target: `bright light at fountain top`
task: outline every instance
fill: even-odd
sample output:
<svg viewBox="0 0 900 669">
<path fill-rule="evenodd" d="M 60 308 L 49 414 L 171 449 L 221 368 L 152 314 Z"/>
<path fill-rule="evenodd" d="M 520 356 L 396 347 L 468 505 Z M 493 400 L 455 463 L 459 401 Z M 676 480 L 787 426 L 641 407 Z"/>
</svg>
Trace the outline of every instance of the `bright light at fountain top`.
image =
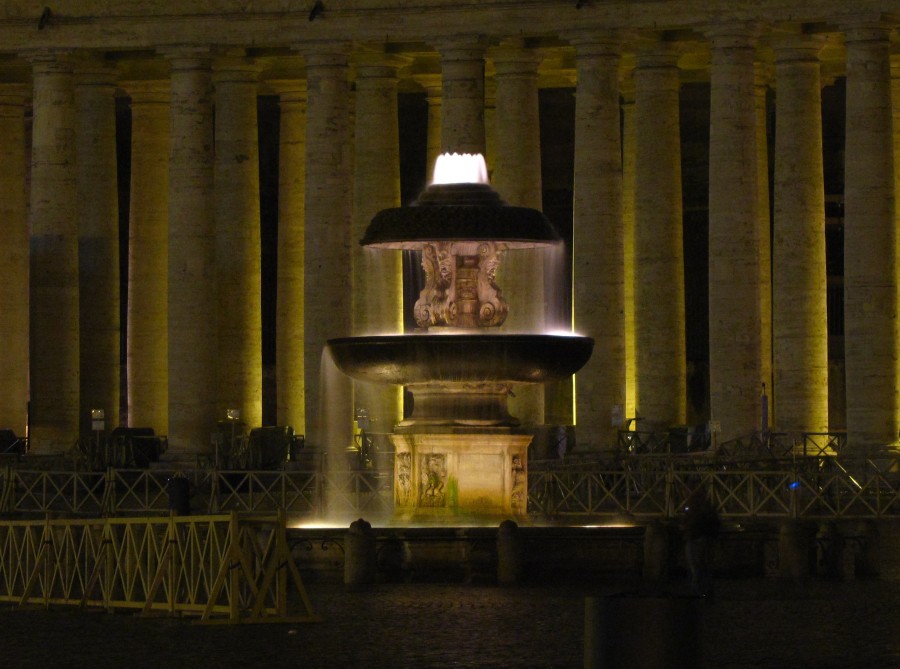
<svg viewBox="0 0 900 669">
<path fill-rule="evenodd" d="M 443 153 L 436 159 L 432 184 L 451 184 L 472 183 L 485 184 L 489 183 L 485 159 L 482 154 L 473 154 Z"/>
</svg>

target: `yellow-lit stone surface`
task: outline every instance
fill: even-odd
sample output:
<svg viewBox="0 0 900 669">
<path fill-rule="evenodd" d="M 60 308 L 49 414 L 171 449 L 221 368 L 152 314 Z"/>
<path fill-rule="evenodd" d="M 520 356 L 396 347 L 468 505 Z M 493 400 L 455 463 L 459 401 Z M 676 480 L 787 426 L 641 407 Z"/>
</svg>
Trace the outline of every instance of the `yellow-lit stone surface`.
<svg viewBox="0 0 900 669">
<path fill-rule="evenodd" d="M 754 80 L 754 60 L 757 28 L 753 25 L 736 24 L 719 26 L 711 31 L 711 99 L 709 207 L 709 288 L 710 396 L 711 418 L 722 426 L 719 440 L 726 441 L 759 429 L 760 411 L 759 394 L 762 380 L 760 307 L 759 302 L 759 230 L 758 221 L 756 120 Z"/>
<path fill-rule="evenodd" d="M 418 518 L 438 521 L 504 515 L 525 515 L 527 496 L 527 450 L 532 436 L 498 433 L 476 434 L 394 434 L 391 438 L 396 451 L 394 469 L 395 516 L 399 518 Z"/>
<path fill-rule="evenodd" d="M 37 54 L 33 62 L 33 115 L 31 176 L 30 351 L 30 434 L 32 451 L 39 453 L 61 452 L 69 449 L 79 431 L 80 384 L 78 231 L 76 210 L 76 116 L 72 64 L 57 54 Z"/>
<path fill-rule="evenodd" d="M 127 83 L 126 87 L 131 99 L 132 125 L 132 153 L 129 221 L 129 264 L 127 337 L 128 401 L 128 423 L 135 427 L 151 427 L 159 434 L 168 434 L 168 333 L 167 329 L 168 189 L 170 118 L 170 94 L 168 81 L 136 81 Z"/>
<path fill-rule="evenodd" d="M 400 172 L 397 85 L 397 68 L 404 64 L 402 60 L 376 52 L 361 53 L 355 65 L 356 78 L 355 151 L 354 159 L 355 179 L 353 222 L 351 238 L 353 277 L 353 334 L 384 333 L 402 332 L 402 253 L 395 251 L 381 252 L 363 248 L 358 243 L 372 219 L 380 210 L 400 206 Z M 364 409 L 372 424 L 370 429 L 379 432 L 390 432 L 402 417 L 402 390 L 396 387 L 354 383 L 354 410 Z"/>
<path fill-rule="evenodd" d="M 216 421 L 218 343 L 217 338 L 217 270 L 215 262 L 214 166 L 211 63 L 207 50 L 182 49 L 171 54 L 171 135 L 169 175 L 168 274 L 169 457 L 180 458 L 211 451 L 210 435 Z"/>
<path fill-rule="evenodd" d="M 821 103 L 818 53 L 822 44 L 821 40 L 807 37 L 785 40 L 777 50 L 776 79 L 778 95 L 775 166 L 774 277 L 774 319 L 779 325 L 774 343 L 777 426 L 778 430 L 820 432 L 828 429 L 828 368 L 825 256 L 825 242 L 821 227 L 825 216 L 820 110 Z"/>
<path fill-rule="evenodd" d="M 305 174 L 306 82 L 298 79 L 278 80 L 275 89 L 280 98 L 278 235 L 279 243 L 276 289 L 277 293 L 276 320 L 276 417 L 278 425 L 291 425 L 297 434 L 304 434 L 305 430 L 304 285 L 304 242 Z"/>
<path fill-rule="evenodd" d="M 242 422 L 250 426 L 262 425 L 261 258 L 260 242 L 259 167 L 257 125 L 257 82 L 259 67 L 255 62 L 236 54 L 216 60 L 214 77 L 215 93 L 215 165 L 214 169 L 217 284 L 218 288 L 218 388 L 217 417 L 224 418 L 228 409 L 239 409 Z"/>
<path fill-rule="evenodd" d="M 848 122 L 845 164 L 845 214 L 844 261 L 846 395 L 847 428 L 860 444 L 892 442 L 897 439 L 897 363 L 896 318 L 897 306 L 893 167 L 889 45 L 889 28 L 885 25 L 864 23 L 851 26 L 847 33 L 847 119 L 866 119 L 865 123 Z"/>
<path fill-rule="evenodd" d="M 573 287 L 575 332 L 594 338 L 595 346 L 591 361 L 576 375 L 576 412 L 579 441 L 585 448 L 604 449 L 615 444 L 617 426 L 612 424 L 611 417 L 614 407 L 622 407 L 625 401 L 624 236 L 621 217 L 622 205 L 621 148 L 618 73 L 620 43 L 610 34 L 585 32 L 569 37 L 576 44 L 577 68 L 575 135 L 574 235 Z"/>
<path fill-rule="evenodd" d="M 29 346 L 28 337 L 29 297 L 29 241 L 25 185 L 26 161 L 25 148 L 25 86 L 17 84 L 0 85 L 0 162 L 4 167 L 0 174 L 0 189 L 4 194 L 0 201 L 0 246 L 0 261 L 5 268 L 4 279 L 0 283 L 0 340 L 4 344 L 0 349 L 0 378 L 5 379 L 0 386 L 0 425 L 13 430 L 18 435 L 25 435 L 27 414 Z"/>
<path fill-rule="evenodd" d="M 635 327 L 636 411 L 646 421 L 641 427 L 678 425 L 685 423 L 686 385 L 684 306 L 684 262 L 682 234 L 681 162 L 678 97 L 679 89 L 678 53 L 669 45 L 654 42 L 639 53 L 634 71 L 636 143 L 635 151 L 634 318 L 636 323 L 653 323 L 652 327 Z"/>
<path fill-rule="evenodd" d="M 80 384 L 80 403 L 79 418 L 83 433 L 89 432 L 91 409 L 103 409 L 108 424 L 113 427 L 119 425 L 120 369 L 119 361 L 120 337 L 119 237 L 116 149 L 116 127 L 115 96 L 116 71 L 98 59 L 86 59 L 77 63 L 78 71 L 76 89 L 77 125 L 76 132 L 77 156 L 77 191 L 79 232 Z"/>
</svg>

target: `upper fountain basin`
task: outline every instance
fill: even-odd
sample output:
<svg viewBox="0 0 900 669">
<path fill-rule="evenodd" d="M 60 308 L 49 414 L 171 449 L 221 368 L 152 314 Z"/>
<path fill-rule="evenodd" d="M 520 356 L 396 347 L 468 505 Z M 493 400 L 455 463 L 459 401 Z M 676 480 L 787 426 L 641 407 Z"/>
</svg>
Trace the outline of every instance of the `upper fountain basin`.
<svg viewBox="0 0 900 669">
<path fill-rule="evenodd" d="M 543 383 L 565 379 L 581 368 L 590 358 L 594 343 L 592 338 L 574 335 L 528 334 L 456 334 L 436 335 L 412 334 L 351 337 L 328 340 L 328 347 L 338 368 L 352 378 L 362 381 L 402 385 L 463 382 Z"/>
<path fill-rule="evenodd" d="M 561 242 L 559 234 L 543 213 L 535 209 L 507 205 L 488 184 L 474 183 L 431 184 L 411 206 L 386 209 L 379 212 L 371 221 L 360 244 L 377 248 L 416 250 L 429 243 L 448 241 L 482 242 L 487 241 L 504 242 L 511 248 L 545 246 Z"/>
</svg>

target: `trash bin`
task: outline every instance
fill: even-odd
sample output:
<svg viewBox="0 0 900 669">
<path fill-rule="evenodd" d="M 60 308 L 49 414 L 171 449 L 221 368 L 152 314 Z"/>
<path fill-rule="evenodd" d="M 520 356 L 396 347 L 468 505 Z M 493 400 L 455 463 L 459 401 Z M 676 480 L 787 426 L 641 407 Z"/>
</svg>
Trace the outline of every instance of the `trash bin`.
<svg viewBox="0 0 900 669">
<path fill-rule="evenodd" d="M 183 476 L 174 476 L 168 480 L 166 488 L 168 494 L 169 508 L 175 515 L 184 516 L 190 515 L 190 480 Z"/>
</svg>

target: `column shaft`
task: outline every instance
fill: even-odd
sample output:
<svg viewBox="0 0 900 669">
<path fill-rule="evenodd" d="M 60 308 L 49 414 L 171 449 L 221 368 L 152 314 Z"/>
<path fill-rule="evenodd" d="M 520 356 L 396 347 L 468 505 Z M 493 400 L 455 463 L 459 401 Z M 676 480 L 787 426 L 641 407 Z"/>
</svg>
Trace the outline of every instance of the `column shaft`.
<svg viewBox="0 0 900 669">
<path fill-rule="evenodd" d="M 637 143 L 634 80 L 630 72 L 622 84 L 622 154 L 623 158 L 622 175 L 622 208 L 624 263 L 623 267 L 624 287 L 625 361 L 626 395 L 623 417 L 627 419 L 636 416 L 636 336 L 634 276 L 635 252 L 636 151 Z"/>
<path fill-rule="evenodd" d="M 636 143 L 634 264 L 634 295 L 636 390 L 636 410 L 649 427 L 664 427 L 684 423 L 686 408 L 686 372 L 684 306 L 684 271 L 682 229 L 681 165 L 679 107 L 679 73 L 676 53 L 660 43 L 639 54 L 634 74 Z"/>
<path fill-rule="evenodd" d="M 439 46 L 441 56 L 442 80 L 441 139 L 443 152 L 468 153 L 485 153 L 484 88 L 484 48 L 473 38 L 468 45 L 461 41 Z"/>
<path fill-rule="evenodd" d="M 70 449 L 79 429 L 79 321 L 78 226 L 76 202 L 76 114 L 72 68 L 65 60 L 51 56 L 36 57 L 33 68 L 33 127 L 31 185 L 30 347 L 31 447 L 34 452 L 59 452 Z"/>
<path fill-rule="evenodd" d="M 215 64 L 215 198 L 216 262 L 218 282 L 218 399 L 217 416 L 225 416 L 226 409 L 239 409 L 241 419 L 249 428 L 262 425 L 262 362 L 260 213 L 257 105 L 257 66 L 250 60 L 234 56 L 220 59 Z"/>
<path fill-rule="evenodd" d="M 495 68 L 496 100 L 496 150 L 493 186 L 510 205 L 542 209 L 542 197 L 539 108 L 537 70 L 540 60 L 538 54 L 523 47 L 521 41 L 513 41 L 493 51 L 492 56 Z M 524 332 L 542 332 L 545 326 L 545 282 L 562 281 L 564 277 L 544 277 L 546 248 L 507 251 L 497 271 L 497 281 L 510 307 L 504 330 Z M 511 412 L 526 424 L 542 424 L 544 420 L 544 386 L 523 386 L 515 389 L 515 397 L 510 400 Z M 548 285 L 549 295 L 559 295 L 558 285 Z"/>
<path fill-rule="evenodd" d="M 611 414 L 616 406 L 620 412 L 625 400 L 624 253 L 622 218 L 622 182 L 618 70 L 619 60 L 618 43 L 612 38 L 588 35 L 581 39 L 575 38 L 577 77 L 575 134 L 574 219 L 574 269 L 573 274 L 574 330 L 594 338 L 595 345 L 592 358 L 576 378 L 576 413 L 579 442 L 595 449 L 614 448 L 617 426 L 611 425 Z"/>
<path fill-rule="evenodd" d="M 306 162 L 306 83 L 298 80 L 280 83 L 277 89 L 280 95 L 278 246 L 276 326 L 276 356 L 277 420 L 279 425 L 291 425 L 298 434 L 305 434 L 304 287 L 304 235 L 304 197 Z"/>
<path fill-rule="evenodd" d="M 337 374 L 322 378 L 322 354 L 328 338 L 350 335 L 351 329 L 351 239 L 352 202 L 351 159 L 349 148 L 349 97 L 347 56 L 343 45 L 323 45 L 318 50 L 305 53 L 307 72 L 308 102 L 306 142 L 305 251 L 304 321 L 306 425 L 307 443 L 320 448 L 333 444 L 344 446 L 349 444 L 353 407 L 349 380 Z M 326 380 L 330 387 L 322 388 Z"/>
<path fill-rule="evenodd" d="M 889 28 L 881 25 L 858 25 L 850 28 L 846 33 L 847 67 L 845 166 L 845 223 L 844 246 L 845 348 L 848 440 L 853 444 L 888 443 L 897 439 L 896 284 L 894 205 L 893 142 L 889 55 Z"/>
<path fill-rule="evenodd" d="M 774 199 L 775 209 L 773 256 L 775 341 L 775 396 L 779 430 L 788 432 L 825 431 L 828 426 L 828 362 L 824 223 L 825 219 L 820 80 L 818 53 L 822 42 L 812 37 L 792 39 L 777 49 L 776 79 L 777 89 Z"/>
<path fill-rule="evenodd" d="M 91 429 L 91 409 L 103 409 L 106 425 L 110 429 L 119 425 L 120 377 L 120 317 L 118 196 L 116 146 L 115 71 L 99 63 L 83 62 L 76 87 L 77 123 L 77 195 L 79 220 L 80 346 L 80 422 L 82 434 L 89 434 Z"/>
<path fill-rule="evenodd" d="M 0 350 L 0 415 L 0 427 L 11 429 L 19 436 L 25 435 L 28 402 L 29 320 L 29 238 L 25 182 L 26 171 L 25 104 L 25 87 L 20 85 L 6 84 L 0 87 L 0 162 L 4 167 L 0 174 L 0 222 L 0 264 L 4 269 L 0 289 L 0 341 L 4 342 Z"/>
<path fill-rule="evenodd" d="M 214 210 L 213 199 L 213 126 L 211 72 L 209 59 L 202 53 L 172 56 L 171 145 L 169 179 L 168 351 L 169 359 L 169 451 L 172 457 L 191 456 L 211 450 L 211 435 L 216 423 L 216 397 L 218 356 Z"/>
<path fill-rule="evenodd" d="M 768 123 L 768 83 L 771 76 L 770 67 L 758 61 L 755 65 L 755 87 L 757 178 L 759 258 L 760 346 L 761 381 L 765 383 L 769 413 L 768 419 L 770 426 L 777 418 L 771 399 L 773 386 L 773 324 L 771 216 L 770 209 L 769 176 Z"/>
<path fill-rule="evenodd" d="M 128 425 L 135 427 L 152 427 L 157 434 L 168 434 L 168 186 L 171 113 L 169 82 L 143 81 L 125 84 L 130 95 L 132 116 L 129 224 L 129 274 L 127 304 L 127 351 Z"/>
<path fill-rule="evenodd" d="M 440 74 L 421 74 L 415 76 L 415 80 L 421 84 L 426 91 L 427 111 L 426 166 L 426 183 L 431 183 L 433 176 L 433 171 L 436 160 L 441 152 L 441 140 L 442 108 L 441 96 L 442 86 Z"/>
<path fill-rule="evenodd" d="M 749 434 L 759 428 L 760 413 L 759 394 L 762 380 L 759 270 L 758 180 L 756 135 L 757 127 L 754 97 L 754 29 L 741 26 L 712 30 L 709 197 L 709 286 L 710 394 L 711 419 L 721 425 L 720 442 Z"/>
<path fill-rule="evenodd" d="M 400 206 L 400 153 L 396 70 L 401 63 L 378 53 L 359 54 L 356 68 L 355 131 L 353 223 L 351 242 L 353 262 L 353 334 L 400 333 L 403 329 L 402 254 L 396 251 L 375 251 L 361 247 L 358 243 L 375 214 L 384 209 Z M 402 417 L 401 388 L 354 383 L 355 409 L 365 409 L 371 422 L 371 430 L 389 433 Z"/>
</svg>

